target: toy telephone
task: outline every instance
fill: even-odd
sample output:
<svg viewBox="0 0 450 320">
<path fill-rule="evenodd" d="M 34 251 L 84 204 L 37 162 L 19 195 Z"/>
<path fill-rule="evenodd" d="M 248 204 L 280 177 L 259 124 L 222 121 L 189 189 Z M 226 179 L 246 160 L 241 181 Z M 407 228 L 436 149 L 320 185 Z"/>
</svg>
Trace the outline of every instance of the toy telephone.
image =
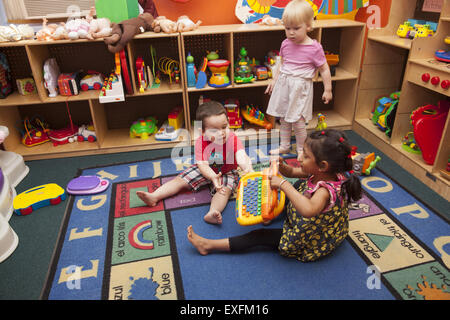
<svg viewBox="0 0 450 320">
<path fill-rule="evenodd" d="M 270 168 L 266 168 L 261 172 L 252 172 L 245 175 L 241 178 L 238 186 L 236 200 L 236 214 L 237 222 L 241 225 L 252 225 L 271 220 L 278 216 L 283 210 L 285 202 L 285 194 L 281 190 L 279 196 L 277 190 L 271 188 L 270 185 L 269 174 L 278 175 L 278 163 L 274 160 L 271 164 Z"/>
</svg>

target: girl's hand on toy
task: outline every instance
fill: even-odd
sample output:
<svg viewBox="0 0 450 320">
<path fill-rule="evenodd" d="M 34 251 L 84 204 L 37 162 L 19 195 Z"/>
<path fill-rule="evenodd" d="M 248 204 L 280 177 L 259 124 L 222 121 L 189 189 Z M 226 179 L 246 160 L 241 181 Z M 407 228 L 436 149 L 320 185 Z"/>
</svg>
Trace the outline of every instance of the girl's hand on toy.
<svg viewBox="0 0 450 320">
<path fill-rule="evenodd" d="M 279 167 L 278 169 L 280 174 L 284 176 L 288 176 L 291 167 L 286 163 L 283 157 L 279 157 L 278 161 L 279 163 Z"/>
<path fill-rule="evenodd" d="M 332 91 L 324 91 L 323 95 L 322 96 L 322 101 L 326 104 L 327 104 L 332 100 L 333 94 L 332 96 Z"/>
<path fill-rule="evenodd" d="M 285 179 L 278 177 L 280 176 L 275 176 L 269 175 L 270 184 L 272 189 L 278 189 L 280 185 Z"/>
</svg>

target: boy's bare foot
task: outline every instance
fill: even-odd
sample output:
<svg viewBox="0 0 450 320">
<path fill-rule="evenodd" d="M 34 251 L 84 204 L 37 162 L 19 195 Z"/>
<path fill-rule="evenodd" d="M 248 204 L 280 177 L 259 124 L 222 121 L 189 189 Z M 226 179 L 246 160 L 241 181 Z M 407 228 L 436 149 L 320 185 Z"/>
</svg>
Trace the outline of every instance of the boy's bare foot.
<svg viewBox="0 0 450 320">
<path fill-rule="evenodd" d="M 149 206 L 151 207 L 156 206 L 159 201 L 152 193 L 141 191 L 136 191 L 136 195 L 145 203 Z"/>
<path fill-rule="evenodd" d="M 204 217 L 205 222 L 213 224 L 222 224 L 222 216 L 220 212 L 216 210 L 212 210 L 214 211 L 209 211 Z"/>
<path fill-rule="evenodd" d="M 288 153 L 290 152 L 290 149 L 278 148 L 279 149 L 274 149 L 269 151 L 269 154 L 274 155 L 276 155 Z"/>
<path fill-rule="evenodd" d="M 201 255 L 207 255 L 209 252 L 208 243 L 207 239 L 204 238 L 196 234 L 193 230 L 192 225 L 189 225 L 187 229 L 187 237 L 190 242 L 198 251 Z"/>
</svg>

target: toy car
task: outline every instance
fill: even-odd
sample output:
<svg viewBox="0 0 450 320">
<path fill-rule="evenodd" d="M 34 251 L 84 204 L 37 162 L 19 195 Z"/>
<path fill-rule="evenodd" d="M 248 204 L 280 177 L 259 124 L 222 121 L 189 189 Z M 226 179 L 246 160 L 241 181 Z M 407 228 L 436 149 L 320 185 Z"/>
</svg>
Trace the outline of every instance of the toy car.
<svg viewBox="0 0 450 320">
<path fill-rule="evenodd" d="M 103 78 L 102 74 L 101 74 L 97 72 L 90 72 L 90 73 L 83 77 L 81 81 L 80 82 L 81 89 L 82 91 L 93 90 L 100 90 L 102 87 L 104 79 Z"/>
<path fill-rule="evenodd" d="M 241 128 L 242 126 L 242 118 L 240 114 L 239 103 L 239 101 L 234 99 L 227 99 L 225 102 L 224 106 L 227 112 L 227 116 L 229 121 L 229 127 L 234 129 L 237 128 Z"/>
<path fill-rule="evenodd" d="M 148 139 L 149 135 L 153 134 L 153 133 L 157 132 L 157 128 L 156 124 L 157 122 L 156 118 L 152 117 L 148 117 L 144 119 L 142 118 L 134 122 L 130 128 L 130 137 L 132 138 L 139 137 L 144 140 L 144 139 Z"/>
<path fill-rule="evenodd" d="M 21 193 L 15 197 L 13 202 L 14 212 L 18 215 L 27 215 L 40 208 L 45 206 L 58 204 L 66 198 L 66 194 L 64 190 L 58 185 L 54 183 L 50 183 L 32 188 L 25 191 Z"/>
<path fill-rule="evenodd" d="M 88 125 L 82 125 L 80 128 L 79 126 L 77 140 L 79 142 L 87 141 L 91 142 L 95 142 L 97 139 L 96 140 L 96 135 L 94 129 L 95 128 L 91 125 L 87 126 Z"/>
</svg>

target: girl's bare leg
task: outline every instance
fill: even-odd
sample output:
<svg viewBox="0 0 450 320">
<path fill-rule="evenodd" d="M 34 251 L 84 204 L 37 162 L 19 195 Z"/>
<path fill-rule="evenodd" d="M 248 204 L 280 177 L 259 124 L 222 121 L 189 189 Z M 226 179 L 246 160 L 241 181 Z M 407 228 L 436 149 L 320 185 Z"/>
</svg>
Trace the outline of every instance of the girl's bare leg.
<svg viewBox="0 0 450 320">
<path fill-rule="evenodd" d="M 178 176 L 173 179 L 162 185 L 152 193 L 141 191 L 136 192 L 137 196 L 145 203 L 149 206 L 155 206 L 159 201 L 167 198 L 176 194 L 185 189 L 188 189 L 189 185 L 185 180 Z"/>
<path fill-rule="evenodd" d="M 217 251 L 228 252 L 230 251 L 229 238 L 219 239 L 207 239 L 202 237 L 195 233 L 191 224 L 187 229 L 187 237 L 190 242 L 198 251 L 202 255 L 206 255 L 212 252 Z"/>
</svg>

